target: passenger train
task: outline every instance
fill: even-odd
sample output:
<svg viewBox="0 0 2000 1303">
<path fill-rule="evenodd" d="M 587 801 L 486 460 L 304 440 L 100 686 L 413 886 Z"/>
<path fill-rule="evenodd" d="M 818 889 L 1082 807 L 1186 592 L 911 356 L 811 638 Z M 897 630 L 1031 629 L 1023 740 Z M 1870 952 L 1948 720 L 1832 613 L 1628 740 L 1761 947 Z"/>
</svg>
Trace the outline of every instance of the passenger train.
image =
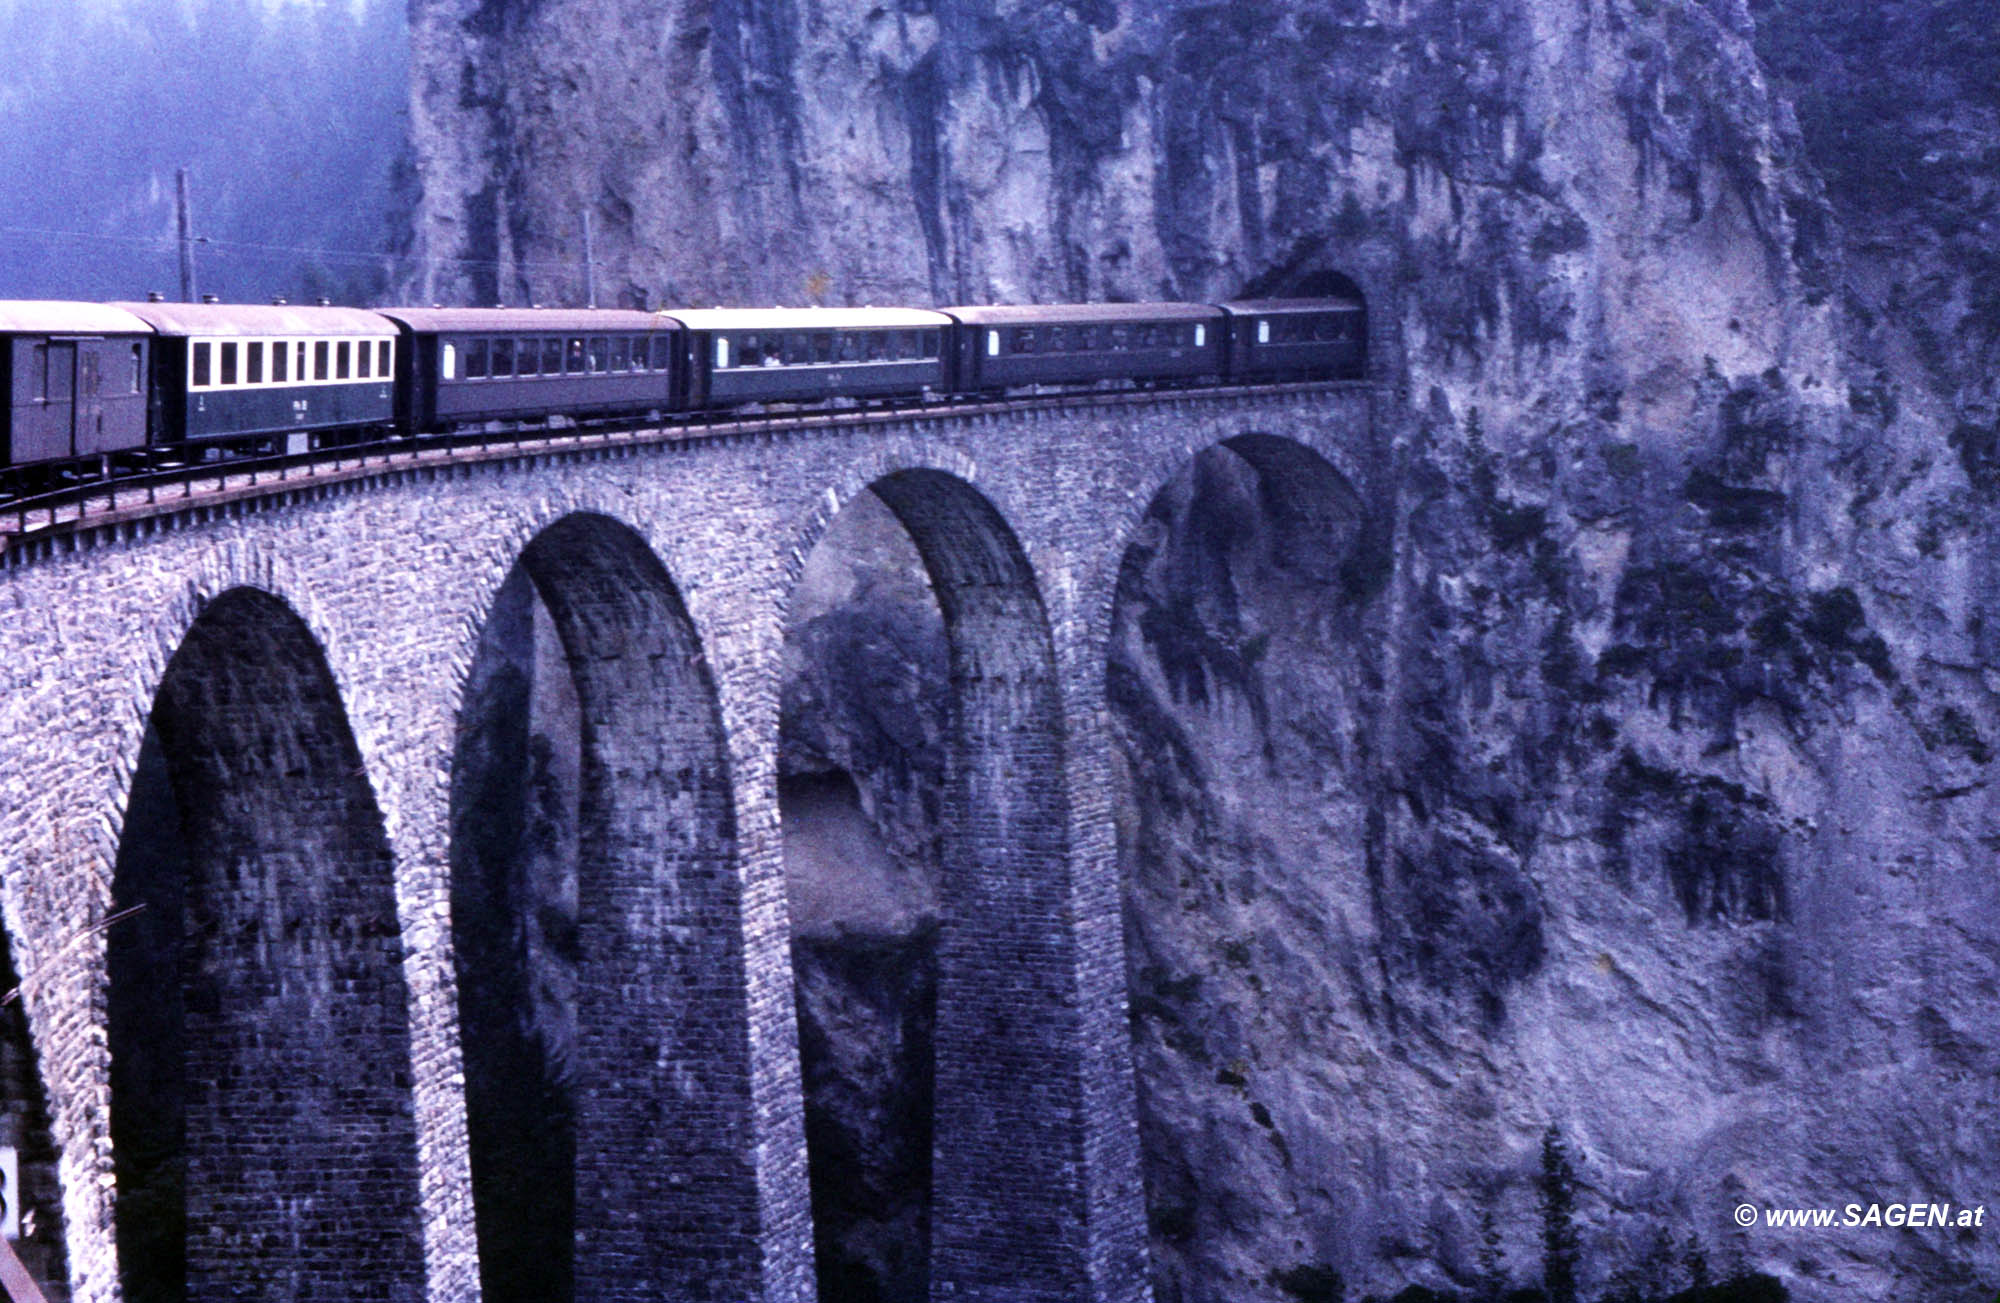
<svg viewBox="0 0 2000 1303">
<path fill-rule="evenodd" d="M 0 497 L 18 497 L 91 479 L 244 453 L 307 452 L 320 447 L 470 429 L 539 428 L 595 420 L 677 420 L 708 413 L 788 409 L 791 405 L 989 398 L 1035 389 L 1362 378 L 1367 335 L 1364 305 L 1355 297 L 1231 302 L 974 307 L 630 310 L 389 308 L 366 310 L 326 306 L 0 301 Z"/>
</svg>

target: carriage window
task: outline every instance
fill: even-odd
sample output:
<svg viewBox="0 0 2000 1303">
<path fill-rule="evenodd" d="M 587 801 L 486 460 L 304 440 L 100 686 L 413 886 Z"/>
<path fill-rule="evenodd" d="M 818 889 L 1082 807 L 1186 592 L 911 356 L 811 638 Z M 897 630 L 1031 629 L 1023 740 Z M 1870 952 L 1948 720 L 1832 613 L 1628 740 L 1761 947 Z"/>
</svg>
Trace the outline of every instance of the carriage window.
<svg viewBox="0 0 2000 1303">
<path fill-rule="evenodd" d="M 263 379 L 264 346 L 262 342 L 252 342 L 245 345 L 245 382 L 251 384 L 261 383 Z"/>
<path fill-rule="evenodd" d="M 491 341 L 490 362 L 490 374 L 492 378 L 508 378 L 514 374 L 514 341 L 510 338 L 497 338 Z"/>
<path fill-rule="evenodd" d="M 890 352 L 890 340 L 887 332 L 871 331 L 865 334 L 867 359 L 872 362 L 881 361 L 894 355 Z"/>
<path fill-rule="evenodd" d="M 139 344 L 132 344 L 131 349 L 132 370 L 131 375 L 131 392 L 135 394 L 142 392 L 143 386 L 143 347 Z"/>
<path fill-rule="evenodd" d="M 541 357 L 541 341 L 530 338 L 515 341 L 515 366 L 517 375 L 531 377 L 539 373 Z"/>
<path fill-rule="evenodd" d="M 392 341 L 383 340 L 378 342 L 377 351 L 377 375 L 384 378 L 390 377 L 392 368 L 393 348 Z"/>
<path fill-rule="evenodd" d="M 368 341 L 362 341 L 356 345 L 357 362 L 356 377 L 365 379 L 370 377 L 371 371 L 372 347 Z"/>
<path fill-rule="evenodd" d="M 233 342 L 220 344 L 219 374 L 218 383 L 225 386 L 236 384 L 238 374 L 238 345 Z"/>
<path fill-rule="evenodd" d="M 191 387 L 207 387 L 211 382 L 211 344 L 199 341 L 192 346 L 190 381 Z M 39 399 L 46 395 L 45 370 L 47 350 L 45 345 L 36 345 L 37 357 L 35 371 L 35 397 Z"/>
<path fill-rule="evenodd" d="M 835 360 L 834 337 L 830 332 L 817 332 L 810 336 L 811 350 L 810 354 L 812 362 L 819 364 L 826 364 Z"/>
<path fill-rule="evenodd" d="M 1193 329 L 1193 343 L 1196 348 L 1205 347 L 1205 324 L 1196 324 Z"/>
<path fill-rule="evenodd" d="M 488 373 L 489 345 L 487 340 L 482 338 L 466 341 L 465 376 L 469 379 L 485 378 Z"/>
<path fill-rule="evenodd" d="M 555 338 L 541 340 L 541 374 L 555 376 L 563 373 L 563 341 Z"/>
<path fill-rule="evenodd" d="M 588 364 L 589 372 L 600 373 L 606 369 L 608 350 L 607 339 L 600 337 L 596 337 L 589 340 Z"/>
<path fill-rule="evenodd" d="M 933 329 L 922 332 L 922 357 L 929 359 L 935 359 L 939 356 L 941 331 Z"/>
<path fill-rule="evenodd" d="M 715 342 L 715 368 L 724 369 L 730 367 L 730 342 L 727 336 L 717 336 Z"/>
<path fill-rule="evenodd" d="M 442 345 L 440 355 L 440 373 L 442 379 L 449 380 L 454 379 L 456 375 L 456 365 L 457 349 L 455 345 L 448 343 Z"/>
<path fill-rule="evenodd" d="M 864 344 L 856 332 L 841 332 L 836 336 L 837 360 L 846 363 L 861 361 L 864 355 Z"/>
<path fill-rule="evenodd" d="M 311 378 L 310 373 L 308 354 L 308 347 L 306 341 L 300 341 L 295 344 L 296 353 L 295 358 L 294 377 L 298 380 L 303 381 Z"/>
<path fill-rule="evenodd" d="M 1271 338 L 1271 331 L 1269 319 L 1260 319 L 1257 323 L 1257 341 L 1260 345 L 1269 343 Z"/>
<path fill-rule="evenodd" d="M 291 344 L 287 341 L 280 341 L 273 344 L 271 350 L 271 370 L 270 379 L 275 383 L 286 383 L 289 378 L 289 363 L 291 355 Z"/>
<path fill-rule="evenodd" d="M 655 370 L 664 372 L 670 369 L 672 335 L 658 335 L 652 339 L 652 365 Z"/>
<path fill-rule="evenodd" d="M 1036 351 L 1036 335 L 1034 329 L 1030 327 L 1017 327 L 1013 332 L 1011 344 L 1011 351 L 1018 354 L 1030 354 Z"/>
<path fill-rule="evenodd" d="M 1047 352 L 1056 353 L 1068 351 L 1070 342 L 1068 330 L 1061 326 L 1050 326 L 1047 333 Z"/>
<path fill-rule="evenodd" d="M 1109 327 L 1109 348 L 1116 350 L 1124 350 L 1128 345 L 1130 336 L 1129 327 L 1120 324 Z"/>
<path fill-rule="evenodd" d="M 336 367 L 335 378 L 341 380 L 350 379 L 352 372 L 352 342 L 348 340 L 337 341 L 335 352 Z"/>
<path fill-rule="evenodd" d="M 610 342 L 610 369 L 614 372 L 625 372 L 631 369 L 631 342 L 629 337 L 613 337 Z"/>
<path fill-rule="evenodd" d="M 1001 343 L 1000 333 L 996 330 L 988 330 L 987 335 L 987 355 L 992 356 L 999 356 Z"/>
</svg>

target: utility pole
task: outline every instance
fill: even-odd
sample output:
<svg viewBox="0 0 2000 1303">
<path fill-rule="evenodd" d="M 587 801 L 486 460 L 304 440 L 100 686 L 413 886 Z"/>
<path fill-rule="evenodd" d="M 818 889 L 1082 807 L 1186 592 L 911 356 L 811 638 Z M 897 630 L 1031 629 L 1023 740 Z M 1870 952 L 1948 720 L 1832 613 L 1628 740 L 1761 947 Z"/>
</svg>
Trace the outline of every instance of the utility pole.
<svg viewBox="0 0 2000 1303">
<path fill-rule="evenodd" d="M 189 171 L 184 167 L 177 170 L 177 205 L 179 248 L 179 264 L 182 301 L 189 303 L 197 302 L 191 219 Z"/>
<path fill-rule="evenodd" d="M 592 225 L 590 212 L 587 206 L 581 213 L 581 223 L 583 254 L 583 276 L 584 294 L 587 308 L 597 308 L 597 300 L 595 284 Z"/>
</svg>

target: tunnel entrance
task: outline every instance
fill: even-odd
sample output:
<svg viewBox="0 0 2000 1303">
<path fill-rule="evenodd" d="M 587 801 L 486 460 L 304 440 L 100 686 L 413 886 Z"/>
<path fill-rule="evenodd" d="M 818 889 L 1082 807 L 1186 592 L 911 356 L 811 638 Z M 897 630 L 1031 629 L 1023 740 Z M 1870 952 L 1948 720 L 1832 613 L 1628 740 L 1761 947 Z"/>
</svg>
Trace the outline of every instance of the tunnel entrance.
<svg viewBox="0 0 2000 1303">
<path fill-rule="evenodd" d="M 189 630 L 159 685 L 128 801 L 113 884 L 113 911 L 137 910 L 108 931 L 111 1117 L 122 1294 L 134 1303 L 346 1299 L 409 1303 L 423 1294 L 407 1004 L 390 852 L 338 694 L 313 635 L 279 600 L 257 590 L 234 589 L 213 600 Z"/>
<path fill-rule="evenodd" d="M 452 902 L 475 1214 L 484 1297 L 490 1302 L 753 1298 L 761 1272 L 755 1184 L 748 1147 L 748 1043 L 734 816 L 717 700 L 692 623 L 666 573 L 638 535 L 604 516 L 574 515 L 557 522 L 532 541 L 501 588 L 483 629 L 461 711 L 452 783 Z"/>
</svg>

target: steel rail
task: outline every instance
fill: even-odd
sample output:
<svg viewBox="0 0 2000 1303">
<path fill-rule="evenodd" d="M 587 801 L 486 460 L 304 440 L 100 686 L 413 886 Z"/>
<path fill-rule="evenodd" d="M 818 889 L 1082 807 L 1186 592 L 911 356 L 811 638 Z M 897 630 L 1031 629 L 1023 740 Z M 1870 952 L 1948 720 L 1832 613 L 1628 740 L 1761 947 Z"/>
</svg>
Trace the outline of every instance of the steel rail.
<svg viewBox="0 0 2000 1303">
<path fill-rule="evenodd" d="M 0 501 L 0 552 L 45 539 L 225 503 L 280 496 L 310 485 L 328 485 L 425 468 L 509 461 L 531 456 L 569 457 L 608 447 L 646 447 L 775 434 L 833 433 L 915 419 L 949 418 L 1095 407 L 1149 406 L 1165 401 L 1222 399 L 1318 392 L 1367 391 L 1377 386 L 1367 380 L 1319 380 L 1267 384 L 1108 390 L 1069 390 L 999 399 L 977 396 L 892 401 L 845 408 L 746 413 L 730 411 L 685 412 L 658 420 L 608 420 L 560 428 L 521 426 L 401 436 L 290 453 L 234 456 L 96 478 L 42 493 Z M 184 445 L 166 452 L 206 453 L 204 445 Z"/>
</svg>

